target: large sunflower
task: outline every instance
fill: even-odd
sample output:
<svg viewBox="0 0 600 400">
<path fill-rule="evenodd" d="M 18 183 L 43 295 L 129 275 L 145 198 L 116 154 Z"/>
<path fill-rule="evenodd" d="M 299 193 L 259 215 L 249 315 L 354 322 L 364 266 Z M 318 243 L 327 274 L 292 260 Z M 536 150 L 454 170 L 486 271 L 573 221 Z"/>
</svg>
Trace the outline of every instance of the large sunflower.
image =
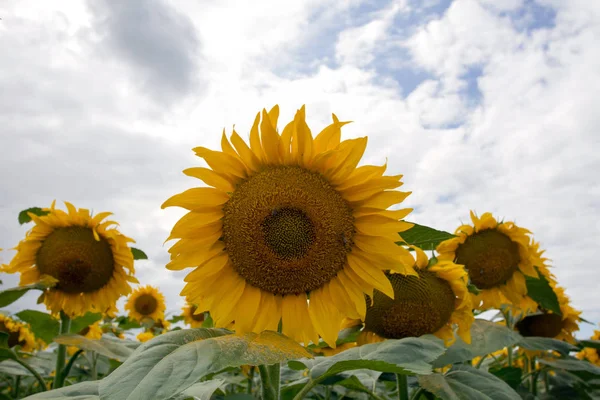
<svg viewBox="0 0 600 400">
<path fill-rule="evenodd" d="M 45 210 L 49 214 L 40 216 L 29 213 L 35 225 L 16 247 L 17 253 L 10 263 L 2 267 L 4 272 L 12 273 L 21 272 L 20 286 L 38 282 L 44 274 L 59 280 L 55 287 L 45 290 L 44 299 L 45 306 L 53 313 L 64 312 L 71 317 L 84 314 L 89 311 L 105 313 L 114 308 L 118 298 L 131 292 L 130 282 L 138 283 L 134 276 L 133 257 L 128 243 L 134 241 L 120 233 L 115 227 L 116 221 L 102 221 L 112 213 L 106 212 L 91 216 L 89 210 L 82 208 L 78 210 L 72 204 L 65 202 L 68 212 L 56 209 L 54 201 L 50 208 Z"/>
<path fill-rule="evenodd" d="M 140 322 L 149 319 L 156 321 L 164 318 L 164 313 L 166 308 L 165 299 L 158 289 L 149 285 L 136 288 L 130 296 L 124 308 L 129 311 L 128 312 L 129 317 Z"/>
<path fill-rule="evenodd" d="M 189 325 L 193 328 L 197 328 L 202 327 L 203 323 L 205 319 L 205 312 L 198 312 L 197 306 L 193 304 L 189 303 L 182 308 L 183 313 L 182 315 L 184 318 L 185 323 Z"/>
<path fill-rule="evenodd" d="M 455 233 L 457 237 L 444 241 L 438 245 L 437 249 L 439 260 L 448 260 L 464 265 L 468 272 L 470 280 L 481 292 L 477 295 L 471 294 L 474 308 L 483 310 L 493 308 L 499 308 L 503 304 L 511 304 L 517 307 L 521 307 L 527 293 L 525 275 L 537 278 L 538 275 L 534 267 L 534 259 L 530 251 L 530 230 L 519 227 L 512 222 L 499 222 L 489 213 L 485 213 L 479 218 L 471 211 L 470 215 L 473 225 L 463 225 L 458 228 Z"/>
<path fill-rule="evenodd" d="M 280 109 L 276 106 L 268 112 L 258 113 L 250 132 L 249 147 L 234 129 L 230 142 L 223 132 L 220 152 L 201 147 L 193 149 L 211 168 L 188 168 L 184 173 L 202 180 L 211 187 L 194 188 L 169 198 L 162 207 L 177 206 L 190 210 L 174 227 L 168 239 L 180 239 L 170 250 L 172 260 L 166 267 L 173 270 L 195 267 L 185 279 L 187 283 L 182 293 L 189 301 L 210 312 L 217 326 L 225 326 L 234 320 L 237 332 L 276 330 L 281 319 L 283 333 L 305 344 L 318 341 L 318 334 L 329 344 L 335 344 L 342 317 L 361 318 L 365 315 L 364 293 L 371 294 L 374 288 L 393 297 L 393 290 L 382 270 L 391 268 L 401 273 L 412 274 L 410 252 L 394 243 L 400 239 L 398 233 L 407 230 L 412 225 L 401 221 L 411 210 L 387 210 L 390 206 L 402 202 L 410 193 L 391 190 L 401 186 L 401 176 L 383 176 L 387 166 L 357 166 L 366 148 L 367 137 L 340 141 L 342 122 L 333 114 L 333 122 L 314 138 L 305 121 L 305 108 L 298 110 L 293 120 L 279 133 L 276 126 Z"/>
<path fill-rule="evenodd" d="M 455 341 L 454 327 L 457 326 L 457 333 L 465 342 L 470 343 L 470 328 L 474 319 L 467 284 L 468 278 L 463 266 L 449 261 L 430 262 L 427 256 L 421 249 L 414 247 L 416 255 L 415 268 L 419 276 L 407 276 L 394 273 L 386 274 L 390 281 L 394 291 L 394 299 L 375 289 L 372 300 L 367 298 L 367 308 L 364 328 L 357 340 L 359 345 L 390 339 L 399 339 L 407 337 L 418 337 L 425 334 L 433 334 L 444 340 L 447 346 Z"/>
<path fill-rule="evenodd" d="M 582 349 L 582 351 L 576 354 L 576 358 L 587 360 L 593 364 L 600 366 L 600 349 L 590 348 L 587 347 Z M 589 339 L 593 340 L 600 341 L 600 330 L 595 330 L 593 336 Z"/>
<path fill-rule="evenodd" d="M 21 346 L 21 350 L 25 352 L 31 352 L 37 349 L 39 346 L 33 334 L 29 329 L 27 325 L 13 320 L 9 317 L 1 313 L 0 314 L 0 332 L 4 332 L 8 334 L 8 347 L 11 348 L 18 345 Z"/>
</svg>

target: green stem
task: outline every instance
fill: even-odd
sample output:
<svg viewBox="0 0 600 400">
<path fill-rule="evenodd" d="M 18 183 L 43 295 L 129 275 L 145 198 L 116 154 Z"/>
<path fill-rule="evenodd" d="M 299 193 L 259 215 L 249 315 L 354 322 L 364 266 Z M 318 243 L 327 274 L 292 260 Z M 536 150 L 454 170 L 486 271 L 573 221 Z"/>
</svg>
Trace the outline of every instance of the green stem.
<svg viewBox="0 0 600 400">
<path fill-rule="evenodd" d="M 65 377 L 62 372 L 65 366 L 66 352 L 66 346 L 62 344 L 59 344 L 57 352 L 57 355 L 55 371 L 55 378 L 53 384 L 53 389 L 61 388 L 63 386 Z M 61 322 L 60 326 L 60 330 L 59 334 L 61 335 L 69 333 L 71 321 L 69 317 L 61 310 L 60 315 Z"/>
<path fill-rule="evenodd" d="M 536 396 L 537 394 L 537 381 L 538 371 L 536 371 L 535 366 L 536 361 L 535 360 L 535 356 L 533 356 L 530 361 L 530 370 L 532 373 L 530 377 L 530 388 L 532 395 Z"/>
<path fill-rule="evenodd" d="M 408 385 L 407 376 L 403 374 L 396 374 L 397 383 L 398 387 L 398 400 L 409 400 L 408 391 Z"/>
<path fill-rule="evenodd" d="M 512 367 L 512 346 L 508 346 L 507 349 L 508 358 L 507 359 L 508 367 Z"/>
<path fill-rule="evenodd" d="M 416 390 L 415 390 L 411 397 L 411 400 L 417 400 L 424 391 L 424 389 L 420 387 Z"/>
<path fill-rule="evenodd" d="M 550 384 L 549 381 L 548 371 L 545 371 L 544 374 L 544 381 L 545 393 L 547 394 L 549 391 Z"/>
<path fill-rule="evenodd" d="M 91 359 L 91 380 L 96 380 L 98 379 L 97 368 L 97 356 L 96 352 L 92 351 L 90 351 Z"/>
<path fill-rule="evenodd" d="M 17 375 L 15 379 L 14 395 L 15 399 L 18 399 L 20 395 L 21 378 L 20 375 Z"/>
<path fill-rule="evenodd" d="M 383 397 L 378 395 L 374 392 L 370 392 L 367 394 L 373 398 L 373 399 L 378 400 L 388 400 Z"/>
<path fill-rule="evenodd" d="M 253 384 L 254 379 L 255 367 L 254 366 L 250 366 L 250 369 L 248 379 L 247 393 L 250 394 L 252 394 Z"/>
<path fill-rule="evenodd" d="M 63 370 L 62 374 L 65 380 L 67 378 L 74 363 L 79 355 L 84 351 L 83 349 L 79 349 L 69 360 L 67 364 Z"/>
<path fill-rule="evenodd" d="M 262 386 L 262 396 L 263 400 L 279 400 L 280 390 L 280 363 L 270 365 L 260 365 L 259 370 L 261 378 Z"/>
<path fill-rule="evenodd" d="M 37 380 L 41 387 L 42 391 L 46 391 L 47 390 L 45 381 L 44 380 L 39 373 L 30 366 L 25 362 L 19 358 L 15 358 L 16 363 L 17 362 L 29 371 Z"/>
<path fill-rule="evenodd" d="M 319 383 L 319 380 L 310 380 L 298 393 L 293 399 L 294 400 L 300 400 L 302 399 Z"/>
<path fill-rule="evenodd" d="M 478 369 L 479 369 L 483 362 L 487 357 L 489 355 L 485 355 L 481 356 L 481 358 L 477 363 L 475 367 Z"/>
</svg>

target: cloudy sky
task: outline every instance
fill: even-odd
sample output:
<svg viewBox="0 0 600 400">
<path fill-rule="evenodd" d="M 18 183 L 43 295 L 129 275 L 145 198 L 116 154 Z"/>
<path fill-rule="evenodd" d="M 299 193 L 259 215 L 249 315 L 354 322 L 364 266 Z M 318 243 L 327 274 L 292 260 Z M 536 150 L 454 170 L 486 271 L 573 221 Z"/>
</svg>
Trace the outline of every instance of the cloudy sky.
<svg viewBox="0 0 600 400">
<path fill-rule="evenodd" d="M 18 211 L 33 206 L 47 206 L 55 199 L 98 211 L 113 211 L 125 234 L 134 238 L 151 259 L 136 263 L 140 282 L 159 286 L 168 299 L 168 309 L 175 312 L 184 304 L 179 295 L 185 273 L 167 272 L 168 246 L 162 243 L 184 210 L 159 208 L 165 199 L 196 184 L 195 180 L 181 174 L 184 168 L 203 165 L 190 149 L 194 146 L 217 147 L 223 127 L 247 134 L 256 111 L 280 103 L 282 121 L 287 121 L 305 103 L 310 127 L 318 133 L 334 112 L 343 120 L 354 120 L 342 131 L 346 138 L 370 136 L 364 162 L 381 164 L 387 159 L 389 172 L 404 175 L 405 188 L 413 192 L 405 204 L 415 209 L 409 220 L 450 231 L 468 220 L 469 210 L 492 212 L 532 230 L 553 261 L 554 272 L 586 319 L 600 323 L 599 265 L 596 246 L 600 241 L 600 184 L 595 171 L 600 171 L 600 48 L 600 2 L 585 0 L 424 0 L 370 1 L 353 0 L 259 1 L 154 0 L 141 2 L 4 0 L 0 4 L 0 248 L 12 248 L 30 227 L 17 225 Z M 10 307 L 11 311 L 34 306 L 36 295 L 29 294 Z M 4 287 L 17 283 L 17 276 L 3 275 Z M 9 262 L 13 251 L 0 252 L 0 262 Z M 580 337 L 588 336 L 595 326 L 583 325 Z"/>
</svg>

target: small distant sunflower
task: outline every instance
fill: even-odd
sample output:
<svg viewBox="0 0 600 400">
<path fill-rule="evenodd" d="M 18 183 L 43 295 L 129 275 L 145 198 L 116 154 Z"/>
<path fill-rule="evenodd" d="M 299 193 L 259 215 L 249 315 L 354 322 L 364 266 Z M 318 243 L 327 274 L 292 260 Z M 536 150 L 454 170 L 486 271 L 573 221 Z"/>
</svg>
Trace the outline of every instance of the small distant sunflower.
<svg viewBox="0 0 600 400">
<path fill-rule="evenodd" d="M 519 227 L 512 222 L 499 222 L 489 213 L 485 213 L 479 218 L 471 211 L 470 215 L 474 226 L 462 225 L 454 233 L 458 236 L 438 244 L 437 250 L 440 260 L 448 260 L 464 265 L 469 274 L 470 282 L 482 291 L 478 295 L 472 294 L 473 308 L 484 310 L 491 308 L 499 308 L 503 304 L 512 304 L 517 307 L 521 305 L 527 293 L 525 275 L 538 278 L 533 262 L 533 258 L 530 252 L 530 230 Z"/>
<path fill-rule="evenodd" d="M 149 285 L 136 288 L 130 296 L 124 308 L 129 311 L 128 312 L 129 317 L 138 321 L 141 322 L 145 319 L 151 319 L 155 321 L 160 319 L 164 319 L 164 313 L 166 308 L 165 299 L 158 289 Z"/>
<path fill-rule="evenodd" d="M 38 282 L 45 274 L 58 280 L 57 285 L 45 291 L 44 300 L 46 307 L 53 313 L 64 312 L 71 317 L 85 314 L 87 311 L 104 312 L 113 308 L 118 298 L 131 292 L 130 283 L 138 283 L 134 275 L 133 256 L 127 244 L 133 240 L 123 235 L 114 227 L 115 221 L 102 221 L 112 213 L 106 212 L 100 213 L 92 217 L 87 209 L 76 209 L 72 204 L 65 202 L 68 212 L 56 209 L 54 201 L 50 208 L 45 210 L 49 214 L 42 216 L 28 214 L 36 224 L 16 247 L 17 253 L 9 264 L 2 267 L 3 271 L 9 273 L 21 273 L 20 286 Z"/>
<path fill-rule="evenodd" d="M 93 324 L 86 327 L 80 330 L 77 334 L 91 340 L 97 340 L 101 339 L 103 334 L 103 330 L 100 326 L 100 321 L 98 321 Z M 69 346 L 66 351 L 72 356 L 79 348 L 73 346 Z"/>
<path fill-rule="evenodd" d="M 193 328 L 201 328 L 205 318 L 205 312 L 197 312 L 197 306 L 193 304 L 189 303 L 182 308 L 183 312 L 183 316 L 186 324 L 190 325 Z"/>
<path fill-rule="evenodd" d="M 592 348 L 588 348 L 586 347 L 580 352 L 576 354 L 576 357 L 583 360 L 584 359 L 600 367 L 600 350 Z M 593 340 L 600 341 L 600 330 L 595 330 L 593 336 L 589 339 Z"/>
<path fill-rule="evenodd" d="M 565 293 L 563 288 L 557 286 L 551 281 L 550 283 L 557 296 L 560 306 L 562 316 L 547 310 L 540 309 L 537 314 L 527 316 L 517 323 L 515 327 L 521 335 L 526 336 L 547 337 L 566 341 L 570 343 L 575 343 L 574 332 L 579 331 L 579 325 L 581 312 L 573 308 L 568 297 Z"/>
<path fill-rule="evenodd" d="M 4 332 L 8 334 L 8 347 L 11 348 L 18 345 L 21 346 L 21 350 L 25 352 L 31 352 L 35 350 L 39 347 L 33 334 L 26 324 L 12 320 L 10 317 L 0 313 L 0 332 Z"/>
<path fill-rule="evenodd" d="M 148 331 L 144 332 L 143 332 L 137 335 L 137 339 L 142 343 L 150 340 L 154 338 L 155 336 L 152 332 Z"/>
<path fill-rule="evenodd" d="M 333 122 L 314 138 L 305 120 L 305 108 L 301 108 L 281 133 L 276 129 L 280 107 L 276 106 L 268 112 L 258 113 L 250 130 L 249 147 L 234 129 L 230 142 L 224 132 L 221 143 L 222 152 L 200 147 L 193 149 L 211 168 L 189 168 L 183 173 L 200 179 L 210 186 L 190 189 L 167 200 L 162 207 L 177 206 L 190 210 L 174 227 L 168 239 L 180 239 L 170 250 L 171 260 L 167 268 L 173 270 L 196 268 L 184 279 L 187 283 L 181 294 L 211 314 L 217 326 L 225 326 L 234 320 L 237 332 L 276 330 L 281 319 L 283 333 L 302 343 L 318 342 L 320 335 L 327 343 L 335 345 L 339 324 L 344 317 L 361 318 L 365 313 L 364 294 L 371 294 L 375 288 L 393 297 L 393 289 L 382 271 L 389 268 L 404 274 L 413 274 L 410 252 L 395 243 L 400 239 L 398 234 L 413 226 L 401 221 L 412 209 L 388 210 L 391 206 L 402 202 L 410 193 L 393 190 L 401 186 L 401 175 L 383 176 L 387 166 L 357 166 L 366 148 L 367 137 L 341 141 L 341 127 L 346 124 L 333 115 Z"/>
<path fill-rule="evenodd" d="M 422 250 L 415 247 L 416 259 L 415 268 L 419 276 L 408 276 L 392 273 L 386 273 L 394 290 L 394 299 L 375 289 L 372 300 L 367 298 L 367 308 L 364 328 L 357 340 L 358 344 L 372 343 L 388 339 L 399 339 L 407 337 L 418 337 L 425 334 L 433 334 L 444 340 L 446 345 L 452 344 L 455 340 L 453 326 L 457 326 L 457 333 L 465 342 L 470 343 L 470 328 L 474 318 L 471 306 L 471 301 L 467 287 L 467 274 L 462 265 L 457 265 L 450 261 L 429 262 L 428 258 Z"/>
</svg>

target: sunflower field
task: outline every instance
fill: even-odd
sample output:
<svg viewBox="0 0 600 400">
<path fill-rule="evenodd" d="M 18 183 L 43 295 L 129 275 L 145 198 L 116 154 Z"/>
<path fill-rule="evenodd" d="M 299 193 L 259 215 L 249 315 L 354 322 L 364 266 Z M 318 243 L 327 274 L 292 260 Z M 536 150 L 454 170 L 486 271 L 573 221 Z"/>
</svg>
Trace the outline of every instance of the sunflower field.
<svg viewBox="0 0 600 400">
<path fill-rule="evenodd" d="M 402 175 L 386 171 L 386 165 L 359 165 L 367 144 L 367 137 L 341 140 L 342 122 L 333 114 L 331 123 L 314 136 L 306 123 L 304 106 L 279 130 L 279 107 L 258 112 L 246 141 L 234 129 L 229 136 L 223 131 L 220 151 L 198 146 L 192 150 L 206 163 L 182 171 L 204 183 L 168 198 L 161 207 L 179 207 L 188 211 L 171 229 L 168 271 L 189 270 L 181 295 L 187 303 L 179 313 L 171 312 L 160 289 L 137 281 L 134 262 L 147 257 L 104 211 L 96 214 L 70 204 L 28 208 L 18 215 L 18 221 L 31 227 L 0 271 L 20 276 L 20 286 L 0 290 L 0 308 L 12 304 L 29 291 L 36 291 L 47 312 L 25 309 L 15 313 L 0 312 L 0 399 L 108 400 L 267 399 L 376 399 L 425 400 L 600 399 L 600 330 L 584 341 L 574 337 L 581 324 L 589 323 L 570 303 L 532 231 L 487 213 L 470 212 L 470 222 L 449 233 L 418 224 L 401 204 L 411 194 L 400 190 Z M 117 308 L 117 300 L 127 297 L 124 311 Z"/>
</svg>

